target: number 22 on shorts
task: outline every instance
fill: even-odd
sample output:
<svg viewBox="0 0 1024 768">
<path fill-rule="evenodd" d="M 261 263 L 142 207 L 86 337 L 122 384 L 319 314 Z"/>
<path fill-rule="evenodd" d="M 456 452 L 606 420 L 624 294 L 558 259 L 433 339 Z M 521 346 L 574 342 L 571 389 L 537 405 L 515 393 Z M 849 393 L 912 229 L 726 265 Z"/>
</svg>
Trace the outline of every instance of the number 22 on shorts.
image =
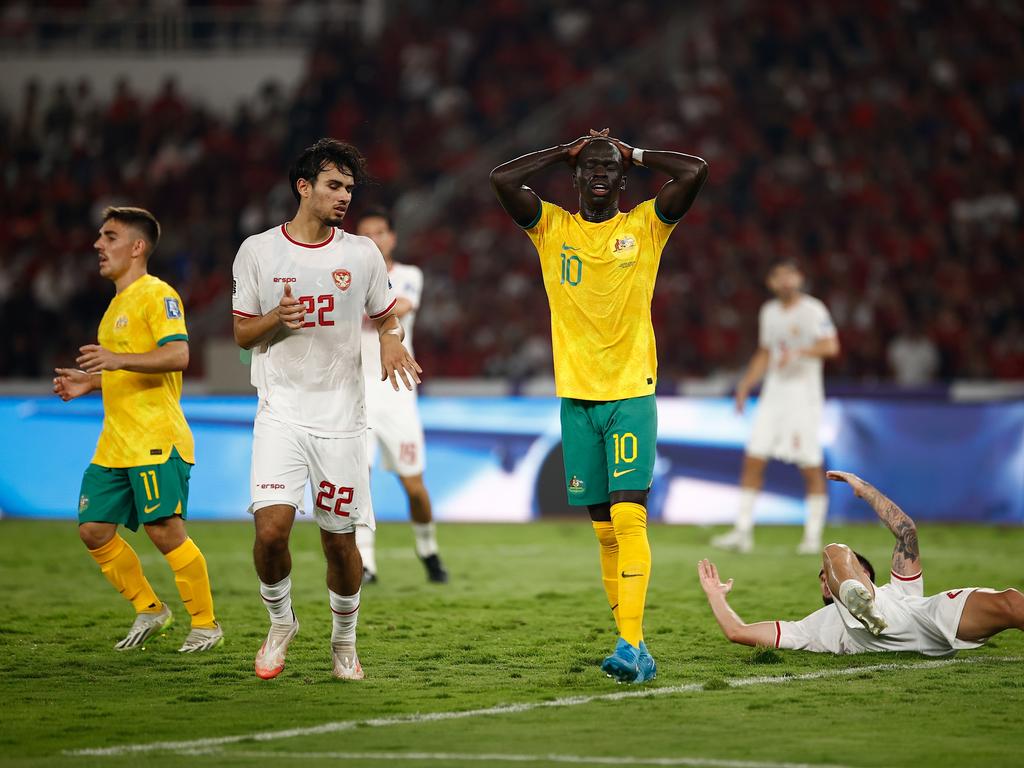
<svg viewBox="0 0 1024 768">
<path fill-rule="evenodd" d="M 320 491 L 315 498 L 315 506 L 322 511 L 344 517 L 349 517 L 350 513 L 341 507 L 351 503 L 354 497 L 354 488 L 335 485 L 327 481 L 322 481 L 319 485 Z"/>
</svg>

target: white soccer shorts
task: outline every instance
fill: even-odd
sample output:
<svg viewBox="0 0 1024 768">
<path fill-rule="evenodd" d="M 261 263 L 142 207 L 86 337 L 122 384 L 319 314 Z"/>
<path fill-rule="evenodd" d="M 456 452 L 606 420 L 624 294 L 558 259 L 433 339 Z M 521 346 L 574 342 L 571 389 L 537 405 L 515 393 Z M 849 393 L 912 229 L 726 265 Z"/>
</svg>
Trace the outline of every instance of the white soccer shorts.
<svg viewBox="0 0 1024 768">
<path fill-rule="evenodd" d="M 746 455 L 765 460 L 774 459 L 806 468 L 821 466 L 823 462 L 823 453 L 819 435 L 823 409 L 820 405 L 763 399 L 758 402 L 751 434 L 746 447 Z"/>
<path fill-rule="evenodd" d="M 367 420 L 369 427 L 367 434 L 368 452 L 368 465 L 373 465 L 379 445 L 381 456 L 381 465 L 384 470 L 405 477 L 421 475 L 425 469 L 425 438 L 414 391 L 396 393 L 392 391 L 367 402 Z"/>
<path fill-rule="evenodd" d="M 376 528 L 371 500 L 365 436 L 334 438 L 317 437 L 301 429 L 259 414 L 255 420 L 251 472 L 251 512 L 276 504 L 287 504 L 302 513 L 307 485 L 311 486 L 315 520 L 321 529 L 333 533 L 352 533 L 357 524 Z"/>
</svg>

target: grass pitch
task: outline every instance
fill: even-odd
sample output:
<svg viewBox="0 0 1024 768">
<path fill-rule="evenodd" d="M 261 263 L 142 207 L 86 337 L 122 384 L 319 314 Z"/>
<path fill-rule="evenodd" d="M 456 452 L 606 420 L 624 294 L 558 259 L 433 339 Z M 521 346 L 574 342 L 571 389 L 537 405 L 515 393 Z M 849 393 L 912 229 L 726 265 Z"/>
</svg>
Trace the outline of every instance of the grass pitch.
<svg viewBox="0 0 1024 768">
<path fill-rule="evenodd" d="M 176 625 L 141 650 L 119 654 L 111 648 L 132 622 L 132 609 L 109 586 L 78 540 L 74 523 L 0 521 L 0 579 L 7 601 L 0 615 L 0 764 L 23 766 L 217 766 L 344 765 L 401 766 L 565 764 L 768 766 L 789 765 L 900 766 L 1018 765 L 1024 749 L 1024 633 L 1005 633 L 985 648 L 934 666 L 915 654 L 877 654 L 840 658 L 796 652 L 755 651 L 728 644 L 720 634 L 694 575 L 697 558 L 711 554 L 725 577 L 737 580 L 732 604 L 746 620 L 800 618 L 819 606 L 816 559 L 792 554 L 800 534 L 794 529 L 758 529 L 758 550 L 750 557 L 712 553 L 708 530 L 660 525 L 650 530 L 655 564 L 646 622 L 648 643 L 659 664 L 659 679 L 640 688 L 614 685 L 597 667 L 616 639 L 598 577 L 596 545 L 588 523 L 441 527 L 439 538 L 453 582 L 445 587 L 427 584 L 407 525 L 382 525 L 378 538 L 381 584 L 364 588 L 358 644 L 367 681 L 347 684 L 330 678 L 330 616 L 316 528 L 300 524 L 293 533 L 293 603 L 303 625 L 280 678 L 265 683 L 254 676 L 251 663 L 268 625 L 251 563 L 251 529 L 240 523 L 190 523 L 190 532 L 207 556 L 226 644 L 212 653 L 189 657 L 175 652 L 189 626 L 165 562 L 141 533 L 130 538 L 154 586 L 175 612 Z M 920 530 L 927 593 L 962 586 L 1021 587 L 1022 530 L 927 526 Z M 828 538 L 850 543 L 887 573 L 892 541 L 881 527 L 829 528 Z M 254 738 L 223 743 L 195 743 L 135 753 L 80 755 L 75 750 L 248 735 Z M 606 695 L 656 690 L 657 696 L 613 699 Z M 258 734 L 296 728 L 291 736 L 262 740 Z M 489 713 L 476 710 L 519 704 Z"/>
</svg>

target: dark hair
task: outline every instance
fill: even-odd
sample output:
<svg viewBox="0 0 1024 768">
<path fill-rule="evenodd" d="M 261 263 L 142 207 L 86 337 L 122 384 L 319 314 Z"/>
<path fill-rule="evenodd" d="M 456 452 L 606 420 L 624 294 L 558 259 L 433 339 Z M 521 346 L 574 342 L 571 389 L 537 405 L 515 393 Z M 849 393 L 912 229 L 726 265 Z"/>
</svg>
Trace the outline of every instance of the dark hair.
<svg viewBox="0 0 1024 768">
<path fill-rule="evenodd" d="M 863 556 L 854 550 L 854 554 L 861 565 L 867 572 L 872 583 L 875 581 L 875 571 L 871 563 Z"/>
<path fill-rule="evenodd" d="M 359 221 L 371 218 L 383 218 L 387 224 L 389 230 L 394 230 L 394 223 L 391 212 L 386 208 L 382 206 L 374 206 L 363 211 L 359 217 Z"/>
<path fill-rule="evenodd" d="M 292 192 L 298 203 L 302 200 L 297 188 L 297 180 L 304 179 L 314 185 L 318 175 L 332 165 L 336 166 L 339 170 L 351 172 L 356 184 L 363 184 L 369 180 L 365 159 L 358 149 L 352 145 L 333 138 L 322 138 L 307 148 L 295 159 L 289 170 L 289 179 Z"/>
<path fill-rule="evenodd" d="M 142 234 L 149 246 L 147 257 L 155 250 L 160 240 L 161 230 L 159 222 L 151 212 L 143 208 L 127 206 L 121 207 L 111 206 L 104 209 L 102 216 L 103 223 L 113 220 L 135 228 Z"/>
<path fill-rule="evenodd" d="M 771 263 L 768 272 L 769 275 L 779 268 L 787 268 L 792 269 L 803 274 L 803 270 L 797 260 L 792 258 L 781 258 Z"/>
</svg>

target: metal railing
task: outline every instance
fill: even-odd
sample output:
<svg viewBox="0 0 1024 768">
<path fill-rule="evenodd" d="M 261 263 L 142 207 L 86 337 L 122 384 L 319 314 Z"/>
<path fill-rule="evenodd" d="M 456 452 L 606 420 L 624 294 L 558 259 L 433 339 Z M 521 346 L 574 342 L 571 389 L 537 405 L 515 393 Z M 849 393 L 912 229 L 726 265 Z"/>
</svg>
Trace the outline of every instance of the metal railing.
<svg viewBox="0 0 1024 768">
<path fill-rule="evenodd" d="M 341 0 L 326 3 L 276 6 L 255 4 L 247 8 L 123 8 L 115 4 L 75 10 L 50 7 L 45 4 L 31 6 L 15 4 L 0 8 L 0 51 L 7 53 L 51 52 L 74 50 L 113 52 L 163 52 L 261 48 L 268 49 L 308 47 L 311 41 L 326 31 L 336 32 L 356 25 L 364 36 L 373 37 L 379 30 L 383 20 L 383 0 Z"/>
</svg>

